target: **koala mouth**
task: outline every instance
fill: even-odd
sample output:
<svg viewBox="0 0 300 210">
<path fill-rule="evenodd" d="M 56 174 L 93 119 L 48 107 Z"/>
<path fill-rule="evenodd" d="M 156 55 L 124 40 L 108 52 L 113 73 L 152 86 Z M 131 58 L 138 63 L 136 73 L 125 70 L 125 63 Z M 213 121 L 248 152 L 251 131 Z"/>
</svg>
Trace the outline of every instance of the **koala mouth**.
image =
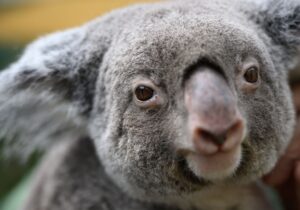
<svg viewBox="0 0 300 210">
<path fill-rule="evenodd" d="M 203 156 L 191 151 L 184 151 L 183 155 L 181 156 L 183 160 L 179 162 L 179 167 L 184 177 L 191 182 L 195 184 L 199 184 L 204 185 L 202 184 L 207 183 L 218 182 L 230 178 L 236 171 L 239 167 L 242 159 L 242 146 L 240 145 L 235 148 L 237 149 L 224 153 L 220 153 L 213 155 Z"/>
<path fill-rule="evenodd" d="M 235 150 L 229 152 L 216 154 L 211 156 L 204 156 L 192 153 L 191 153 L 186 157 L 189 168 L 198 176 L 208 180 L 215 181 L 221 181 L 230 177 L 233 175 L 240 164 L 241 160 L 241 146 L 237 146 Z"/>
</svg>

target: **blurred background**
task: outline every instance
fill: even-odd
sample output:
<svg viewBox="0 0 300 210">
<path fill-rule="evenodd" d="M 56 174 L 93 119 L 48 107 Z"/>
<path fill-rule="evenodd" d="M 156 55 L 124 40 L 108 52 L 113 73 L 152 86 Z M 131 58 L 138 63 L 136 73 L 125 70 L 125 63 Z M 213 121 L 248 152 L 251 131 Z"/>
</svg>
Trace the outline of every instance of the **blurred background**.
<svg viewBox="0 0 300 210">
<path fill-rule="evenodd" d="M 5 69 L 8 65 L 19 57 L 24 47 L 33 40 L 42 35 L 82 24 L 94 18 L 110 11 L 114 9 L 136 3 L 148 2 L 154 0 L 0 0 L 0 70 Z M 30 173 L 40 158 L 41 154 L 34 154 L 30 159 L 23 163 L 16 159 L 5 160 L 1 154 L 3 150 L 3 146 L 0 140 L 0 210 L 16 210 L 27 192 L 30 179 Z"/>
</svg>

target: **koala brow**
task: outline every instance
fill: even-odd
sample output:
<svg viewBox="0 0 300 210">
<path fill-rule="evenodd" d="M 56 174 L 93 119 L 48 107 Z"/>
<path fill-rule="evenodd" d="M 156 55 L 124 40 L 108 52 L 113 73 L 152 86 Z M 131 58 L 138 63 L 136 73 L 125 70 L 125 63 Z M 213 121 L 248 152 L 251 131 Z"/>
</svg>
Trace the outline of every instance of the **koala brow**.
<svg viewBox="0 0 300 210">
<path fill-rule="evenodd" d="M 138 77 L 150 79 L 156 86 L 160 87 L 164 87 L 164 83 L 162 82 L 162 78 L 160 71 L 151 69 L 142 69 L 132 75 L 132 77 Z"/>
<path fill-rule="evenodd" d="M 204 57 L 199 59 L 198 60 L 198 61 L 186 68 L 184 71 L 182 82 L 182 87 L 184 87 L 185 83 L 195 71 L 197 71 L 199 67 L 204 67 L 202 66 L 208 67 L 216 72 L 220 74 L 226 79 L 226 77 L 223 70 L 222 69 L 216 62 L 210 59 Z"/>
</svg>

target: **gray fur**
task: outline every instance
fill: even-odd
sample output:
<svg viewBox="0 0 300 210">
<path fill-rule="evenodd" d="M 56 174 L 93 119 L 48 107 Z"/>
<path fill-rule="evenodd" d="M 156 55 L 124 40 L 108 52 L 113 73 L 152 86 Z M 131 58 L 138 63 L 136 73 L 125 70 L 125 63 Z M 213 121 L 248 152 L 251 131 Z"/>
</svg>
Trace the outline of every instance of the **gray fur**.
<svg viewBox="0 0 300 210">
<path fill-rule="evenodd" d="M 233 209 L 267 209 L 263 194 L 258 196 L 255 180 L 271 170 L 288 143 L 293 131 L 294 119 L 294 112 L 287 80 L 288 69 L 295 65 L 300 42 L 299 1 L 294 1 L 290 4 L 284 1 L 270 2 L 263 7 L 258 7 L 254 4 L 238 1 L 213 0 L 215 1 L 190 0 L 155 3 L 135 6 L 114 12 L 78 28 L 44 37 L 29 46 L 20 60 L 0 74 L 0 91 L 1 95 L 0 118 L 2 134 L 9 137 L 7 143 L 17 150 L 22 146 L 25 156 L 35 148 L 46 149 L 55 142 L 60 142 L 54 148 L 54 155 L 49 155 L 43 163 L 25 209 L 133 209 L 201 209 L 222 210 Z M 183 80 L 187 68 L 204 59 L 218 65 L 223 71 L 230 87 L 237 98 L 239 108 L 247 124 L 247 134 L 243 146 L 242 161 L 235 173 L 220 182 L 214 182 L 197 177 L 187 168 L 184 158 L 176 154 L 176 148 L 186 139 L 186 111 L 183 105 Z M 158 109 L 145 110 L 138 107 L 133 103 L 132 84 L 134 79 L 143 76 L 157 82 L 165 97 L 165 104 Z M 256 57 L 261 67 L 262 83 L 255 93 L 245 94 L 240 90 L 235 82 L 237 66 L 249 56 Z M 76 140 L 83 136 L 89 136 L 94 144 L 88 139 Z"/>
</svg>

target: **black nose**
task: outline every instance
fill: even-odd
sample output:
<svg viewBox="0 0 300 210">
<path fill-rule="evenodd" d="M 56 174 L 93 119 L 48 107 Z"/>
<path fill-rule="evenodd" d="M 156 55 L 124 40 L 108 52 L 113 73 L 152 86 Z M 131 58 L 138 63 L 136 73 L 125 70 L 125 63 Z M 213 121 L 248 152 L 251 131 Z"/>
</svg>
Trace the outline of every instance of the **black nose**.
<svg viewBox="0 0 300 210">
<path fill-rule="evenodd" d="M 225 142 L 226 138 L 226 134 L 225 132 L 220 134 L 215 134 L 208 131 L 199 129 L 199 136 L 200 136 L 205 140 L 210 141 L 217 145 L 221 145 Z"/>
</svg>

